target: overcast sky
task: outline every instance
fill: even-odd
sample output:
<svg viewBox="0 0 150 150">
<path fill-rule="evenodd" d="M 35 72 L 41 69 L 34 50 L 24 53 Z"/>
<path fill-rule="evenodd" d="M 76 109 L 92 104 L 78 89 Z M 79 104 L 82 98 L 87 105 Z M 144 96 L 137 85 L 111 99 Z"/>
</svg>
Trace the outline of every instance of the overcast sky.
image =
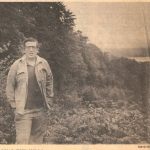
<svg viewBox="0 0 150 150">
<path fill-rule="evenodd" d="M 142 49 L 147 49 L 148 45 L 146 32 L 150 24 L 150 3 L 142 4 L 144 3 L 118 3 L 90 2 L 65 2 L 66 8 L 71 10 L 76 17 L 75 24 L 76 22 L 76 30 L 80 30 L 84 33 L 82 34 L 89 37 L 90 42 L 91 42 L 95 44 L 104 51 L 109 51 L 114 54 L 123 55 L 129 55 L 125 52 L 126 50 L 129 54 L 134 55 L 134 53 L 138 53 L 145 50 Z M 146 52 L 148 51 L 144 52 L 142 53 L 148 53 Z M 144 19 L 145 16 L 145 21 Z"/>
</svg>

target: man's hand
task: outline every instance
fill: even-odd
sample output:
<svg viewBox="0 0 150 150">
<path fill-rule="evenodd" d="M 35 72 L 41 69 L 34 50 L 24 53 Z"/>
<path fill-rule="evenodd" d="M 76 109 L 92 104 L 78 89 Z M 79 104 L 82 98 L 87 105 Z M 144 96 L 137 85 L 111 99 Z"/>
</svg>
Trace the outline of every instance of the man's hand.
<svg viewBox="0 0 150 150">
<path fill-rule="evenodd" d="M 11 108 L 12 113 L 15 115 L 16 113 L 16 108 Z"/>
<path fill-rule="evenodd" d="M 15 113 L 16 109 L 16 107 L 14 103 L 8 103 L 9 106 L 13 113 Z"/>
</svg>

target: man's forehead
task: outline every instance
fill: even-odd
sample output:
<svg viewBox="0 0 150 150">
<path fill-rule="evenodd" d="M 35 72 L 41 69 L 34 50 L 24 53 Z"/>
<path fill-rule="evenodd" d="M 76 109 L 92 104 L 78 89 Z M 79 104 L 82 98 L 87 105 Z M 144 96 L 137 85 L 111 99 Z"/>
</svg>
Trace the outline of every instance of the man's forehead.
<svg viewBox="0 0 150 150">
<path fill-rule="evenodd" d="M 37 46 L 37 42 L 35 41 L 29 41 L 25 43 L 26 44 L 24 45 L 29 47 L 31 46 L 34 47 L 32 46 L 36 47 Z"/>
</svg>

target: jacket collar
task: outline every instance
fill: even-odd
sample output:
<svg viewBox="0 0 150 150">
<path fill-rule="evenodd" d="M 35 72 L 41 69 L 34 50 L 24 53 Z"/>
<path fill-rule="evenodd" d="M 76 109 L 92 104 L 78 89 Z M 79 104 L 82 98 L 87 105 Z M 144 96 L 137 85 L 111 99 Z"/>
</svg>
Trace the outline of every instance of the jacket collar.
<svg viewBox="0 0 150 150">
<path fill-rule="evenodd" d="M 37 58 L 36 61 L 36 65 L 40 63 L 42 63 L 42 58 L 37 55 L 36 58 Z M 26 55 L 23 55 L 20 59 L 21 62 L 26 63 Z"/>
</svg>

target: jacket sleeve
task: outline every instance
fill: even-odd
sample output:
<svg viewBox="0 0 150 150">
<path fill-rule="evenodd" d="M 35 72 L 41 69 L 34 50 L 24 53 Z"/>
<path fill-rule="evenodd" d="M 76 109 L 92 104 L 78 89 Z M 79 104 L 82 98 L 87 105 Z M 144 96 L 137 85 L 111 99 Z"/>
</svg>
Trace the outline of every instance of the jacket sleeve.
<svg viewBox="0 0 150 150">
<path fill-rule="evenodd" d="M 47 98 L 52 98 L 54 96 L 53 87 L 53 76 L 49 65 L 47 61 L 45 62 L 46 64 L 47 71 L 46 84 L 46 94 Z"/>
<path fill-rule="evenodd" d="M 15 62 L 10 68 L 9 72 L 8 73 L 7 79 L 6 90 L 7 99 L 10 104 L 12 108 L 16 108 L 15 101 L 15 85 L 16 87 L 15 82 L 16 72 L 17 66 Z"/>
</svg>

